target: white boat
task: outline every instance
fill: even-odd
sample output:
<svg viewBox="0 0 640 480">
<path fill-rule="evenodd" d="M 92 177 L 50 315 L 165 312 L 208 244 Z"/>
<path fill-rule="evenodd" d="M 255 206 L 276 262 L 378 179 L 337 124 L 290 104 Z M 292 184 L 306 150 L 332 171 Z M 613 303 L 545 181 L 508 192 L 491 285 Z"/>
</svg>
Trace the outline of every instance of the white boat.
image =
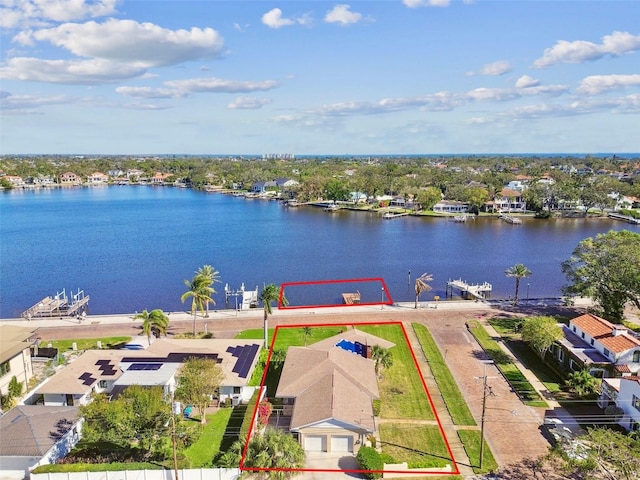
<svg viewBox="0 0 640 480">
<path fill-rule="evenodd" d="M 461 223 L 466 222 L 467 218 L 467 215 L 465 214 L 459 214 L 461 215 L 456 215 L 453 217 L 453 221 Z"/>
<path fill-rule="evenodd" d="M 341 208 L 336 204 L 331 204 L 331 205 L 326 206 L 324 210 L 330 213 L 336 212 Z"/>
</svg>

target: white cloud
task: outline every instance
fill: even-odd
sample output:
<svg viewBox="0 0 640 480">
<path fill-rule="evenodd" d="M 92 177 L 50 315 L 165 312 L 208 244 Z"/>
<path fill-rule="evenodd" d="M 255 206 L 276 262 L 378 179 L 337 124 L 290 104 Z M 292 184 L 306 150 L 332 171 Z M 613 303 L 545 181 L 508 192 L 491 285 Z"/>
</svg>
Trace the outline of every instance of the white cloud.
<svg viewBox="0 0 640 480">
<path fill-rule="evenodd" d="M 502 75 L 507 73 L 511 71 L 511 64 L 507 61 L 502 60 L 494 62 L 485 65 L 477 72 L 467 72 L 467 75 L 471 76 L 475 75 L 496 76 Z"/>
<path fill-rule="evenodd" d="M 350 11 L 350 5 L 344 4 L 337 5 L 325 15 L 324 21 L 328 23 L 338 23 L 342 25 L 346 25 L 356 23 L 360 21 L 363 17 L 361 13 L 354 12 Z"/>
<path fill-rule="evenodd" d="M 3 110 L 24 110 L 37 108 L 50 105 L 67 105 L 75 102 L 75 99 L 66 95 L 59 95 L 46 97 L 42 97 L 29 95 L 13 95 L 8 92 L 3 92 L 0 96 L 0 105 Z"/>
<path fill-rule="evenodd" d="M 19 1 L 3 0 L 0 9 L 0 27 L 5 28 L 11 28 L 19 26 L 26 26 L 43 25 L 50 21 L 63 22 L 101 17 L 115 13 L 118 0 L 23 0 Z"/>
<path fill-rule="evenodd" d="M 79 61 L 73 60 L 46 60 L 30 57 L 16 57 L 8 60 L 0 69 L 0 78 L 25 81 L 33 81 L 60 84 L 95 85 L 115 82 L 144 75 L 145 69 L 137 66 L 124 64 L 101 59 L 83 60 Z"/>
<path fill-rule="evenodd" d="M 627 32 L 614 31 L 611 35 L 603 36 L 601 44 L 580 40 L 571 42 L 563 40 L 558 41 L 554 46 L 545 50 L 543 56 L 535 61 L 533 65 L 538 68 L 545 68 L 560 63 L 579 63 L 596 60 L 606 56 L 617 56 L 640 49 L 640 35 L 634 35 Z"/>
<path fill-rule="evenodd" d="M 290 26 L 298 24 L 301 25 L 308 25 L 312 22 L 312 18 L 307 14 L 290 18 L 284 18 L 282 15 L 282 10 L 279 8 L 274 8 L 263 15 L 261 19 L 262 23 L 272 29 L 278 29 L 285 26 Z"/>
<path fill-rule="evenodd" d="M 632 86 L 640 86 L 640 74 L 618 75 L 595 75 L 586 77 L 581 82 L 577 90 L 578 93 L 593 95 L 601 93 L 608 90 L 617 89 Z"/>
<path fill-rule="evenodd" d="M 416 8 L 424 6 L 446 7 L 450 4 L 450 0 L 403 0 L 404 5 L 410 8 Z"/>
<path fill-rule="evenodd" d="M 136 87 L 122 86 L 116 88 L 116 92 L 123 95 L 136 98 L 154 99 L 165 98 L 175 98 L 184 97 L 187 93 L 175 89 L 144 87 Z"/>
<path fill-rule="evenodd" d="M 92 21 L 83 24 L 73 23 L 66 23 L 54 28 L 37 30 L 20 34 L 14 37 L 14 41 L 24 44 L 30 44 L 33 40 L 47 41 L 56 46 L 64 48 L 76 55 L 83 57 L 92 57 L 134 65 L 144 68 L 173 65 L 192 60 L 216 58 L 221 54 L 223 47 L 223 39 L 216 31 L 210 28 L 185 30 L 169 30 L 150 23 L 141 23 L 130 20 L 110 19 L 100 24 Z"/>
<path fill-rule="evenodd" d="M 259 109 L 263 106 L 271 103 L 271 100 L 269 99 L 249 97 L 238 97 L 228 104 L 227 109 Z"/>
<path fill-rule="evenodd" d="M 278 82 L 270 80 L 254 82 L 250 81 L 237 81 L 220 79 L 220 78 L 211 77 L 209 78 L 198 78 L 183 80 L 176 80 L 164 82 L 164 85 L 187 93 L 209 92 L 218 93 L 243 93 L 257 91 L 265 91 L 270 90 L 278 86 Z"/>
<path fill-rule="evenodd" d="M 522 75 L 516 82 L 515 87 L 518 88 L 528 88 L 537 86 L 540 84 L 539 80 L 534 79 L 531 77 L 527 75 Z"/>
</svg>

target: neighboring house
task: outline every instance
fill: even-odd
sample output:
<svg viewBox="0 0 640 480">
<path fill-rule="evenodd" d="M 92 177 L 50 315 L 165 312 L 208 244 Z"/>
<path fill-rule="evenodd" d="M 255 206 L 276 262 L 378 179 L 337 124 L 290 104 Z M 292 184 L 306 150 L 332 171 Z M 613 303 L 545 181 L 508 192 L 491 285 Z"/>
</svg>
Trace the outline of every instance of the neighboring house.
<svg viewBox="0 0 640 480">
<path fill-rule="evenodd" d="M 33 392 L 37 396 L 42 395 L 42 399 L 45 406 L 77 406 L 84 405 L 90 402 L 92 393 L 109 393 L 122 373 L 119 364 L 122 358 L 131 352 L 124 350 L 87 350 L 47 380 Z"/>
<path fill-rule="evenodd" d="M 108 183 L 108 181 L 109 177 L 105 174 L 100 172 L 94 172 L 87 177 L 87 183 L 91 184 L 92 185 L 100 185 Z"/>
<path fill-rule="evenodd" d="M 508 183 L 505 188 L 511 190 L 521 193 L 526 189 L 526 187 L 521 180 L 513 180 Z"/>
<path fill-rule="evenodd" d="M 276 393 L 276 397 L 283 400 L 283 416 L 290 417 L 290 431 L 296 434 L 299 442 L 306 451 L 353 452 L 376 430 L 372 401 L 379 397 L 374 361 L 368 358 L 374 344 L 388 349 L 395 344 L 369 334 L 353 329 L 306 347 L 289 347 Z"/>
<path fill-rule="evenodd" d="M 6 180 L 10 183 L 12 187 L 16 188 L 23 187 L 25 186 L 25 182 L 22 177 L 18 176 L 6 175 L 2 177 L 2 178 Z"/>
<path fill-rule="evenodd" d="M 526 202 L 524 201 L 522 191 L 520 191 L 508 188 L 503 188 L 500 193 L 495 195 L 493 202 L 493 207 L 497 210 L 505 212 L 526 212 Z"/>
<path fill-rule="evenodd" d="M 467 213 L 469 210 L 469 204 L 464 202 L 445 200 L 441 200 L 433 206 L 433 212 L 452 213 Z"/>
<path fill-rule="evenodd" d="M 293 179 L 280 177 L 282 178 L 276 178 L 275 180 L 276 186 L 280 189 L 288 189 L 299 185 L 299 182 Z"/>
<path fill-rule="evenodd" d="M 215 339 L 193 340 L 167 339 L 157 339 L 147 350 L 136 351 L 124 350 L 87 350 L 40 386 L 34 394 L 42 396 L 44 405 L 50 406 L 71 405 L 77 406 L 87 404 L 94 393 L 105 393 L 111 396 L 117 396 L 129 385 L 162 386 L 167 396 L 175 390 L 177 372 L 181 366 L 189 357 L 211 358 L 217 362 L 222 369 L 225 377 L 220 387 L 219 396 L 220 401 L 229 400 L 237 404 L 249 400 L 257 388 L 248 384 L 259 357 L 260 343 L 254 340 L 219 340 Z"/>
<path fill-rule="evenodd" d="M 182 362 L 191 357 L 214 358 L 222 370 L 225 378 L 220 387 L 218 399 L 222 402 L 229 400 L 235 404 L 249 401 L 257 387 L 248 385 L 258 360 L 261 342 L 257 340 L 198 339 L 173 339 L 163 338 L 155 341 L 145 352 L 134 352 L 138 354 L 145 353 L 146 358 L 154 355 L 169 360 L 173 358 L 180 358 Z"/>
<path fill-rule="evenodd" d="M 126 178 L 130 181 L 137 181 L 142 179 L 145 178 L 145 173 L 143 170 L 135 169 L 128 169 L 126 173 Z"/>
<path fill-rule="evenodd" d="M 5 396 L 8 391 L 8 386 L 14 375 L 18 381 L 22 383 L 25 391 L 30 379 L 34 376 L 30 352 L 30 348 L 35 342 L 35 336 L 33 329 L 14 326 L 12 325 L 0 325 L 0 393 Z"/>
<path fill-rule="evenodd" d="M 604 379 L 602 383 L 602 390 L 598 403 L 601 408 L 605 408 L 610 405 L 614 404 L 620 408 L 624 413 L 618 421 L 620 425 L 629 431 L 640 430 L 640 376 L 627 376 L 620 378 Z"/>
<path fill-rule="evenodd" d="M 60 181 L 61 185 L 80 185 L 81 181 L 80 177 L 78 177 L 75 173 L 71 172 L 66 172 L 60 175 Z"/>
<path fill-rule="evenodd" d="M 359 192 L 353 191 L 349 193 L 349 201 L 355 204 L 356 203 L 366 203 L 368 198 L 367 194 L 363 192 Z"/>
<path fill-rule="evenodd" d="M 262 182 L 257 182 L 253 183 L 250 189 L 251 192 L 256 193 L 264 193 L 270 190 L 275 190 L 277 186 L 276 182 L 274 181 L 260 181 Z"/>
<path fill-rule="evenodd" d="M 587 368 L 592 375 L 599 377 L 617 377 L 640 373 L 640 340 L 630 334 L 625 326 L 613 324 L 593 314 L 585 314 L 570 320 L 568 326 L 563 327 L 564 337 L 551 348 L 548 354 L 553 358 L 560 370 L 566 373 Z"/>
<path fill-rule="evenodd" d="M 0 418 L 0 452 L 1 476 L 2 480 L 28 478 L 30 471 L 39 466 L 54 463 L 65 456 L 76 444 L 81 437 L 82 420 L 78 418 L 78 408 L 69 406 L 51 407 L 40 405 L 20 405 L 13 408 Z"/>
<path fill-rule="evenodd" d="M 155 172 L 154 176 L 149 179 L 149 183 L 156 185 L 162 185 L 165 183 L 166 179 L 172 176 L 172 174 L 166 173 Z"/>
</svg>

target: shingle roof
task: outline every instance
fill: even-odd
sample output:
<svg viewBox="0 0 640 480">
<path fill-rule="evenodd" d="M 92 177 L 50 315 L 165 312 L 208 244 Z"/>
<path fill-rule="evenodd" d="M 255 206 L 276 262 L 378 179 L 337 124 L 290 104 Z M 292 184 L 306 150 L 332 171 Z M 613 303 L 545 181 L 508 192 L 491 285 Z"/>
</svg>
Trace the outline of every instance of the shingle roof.
<svg viewBox="0 0 640 480">
<path fill-rule="evenodd" d="M 50 450 L 64 434 L 68 432 L 76 423 L 78 419 L 78 407 L 68 406 L 19 405 L 13 408 L 0 418 L 0 456 L 42 456 Z"/>
<path fill-rule="evenodd" d="M 33 328 L 18 327 L 13 325 L 0 325 L 0 363 L 12 359 L 25 349 L 29 348 L 32 342 L 28 340 L 35 336 Z"/>
<path fill-rule="evenodd" d="M 596 340 L 609 350 L 615 353 L 621 353 L 640 346 L 640 341 L 626 333 L 620 333 L 616 335 L 613 333 L 616 326 L 604 319 L 592 314 L 585 314 L 571 320 L 570 323 L 576 326 Z"/>
</svg>

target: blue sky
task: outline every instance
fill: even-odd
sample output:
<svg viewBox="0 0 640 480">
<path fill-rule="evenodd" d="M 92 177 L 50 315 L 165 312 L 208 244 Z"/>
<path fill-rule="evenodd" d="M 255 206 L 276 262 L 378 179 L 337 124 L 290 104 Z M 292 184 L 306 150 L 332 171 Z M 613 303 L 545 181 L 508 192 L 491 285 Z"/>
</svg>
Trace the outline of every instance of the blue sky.
<svg viewBox="0 0 640 480">
<path fill-rule="evenodd" d="M 309 1 L 235 1 L 0 0 L 1 53 L 0 66 L 0 153 L 191 154 L 396 154 L 566 152 L 571 153 L 640 152 L 640 7 L 639 1 L 387 0 L 339 2 Z"/>
</svg>

